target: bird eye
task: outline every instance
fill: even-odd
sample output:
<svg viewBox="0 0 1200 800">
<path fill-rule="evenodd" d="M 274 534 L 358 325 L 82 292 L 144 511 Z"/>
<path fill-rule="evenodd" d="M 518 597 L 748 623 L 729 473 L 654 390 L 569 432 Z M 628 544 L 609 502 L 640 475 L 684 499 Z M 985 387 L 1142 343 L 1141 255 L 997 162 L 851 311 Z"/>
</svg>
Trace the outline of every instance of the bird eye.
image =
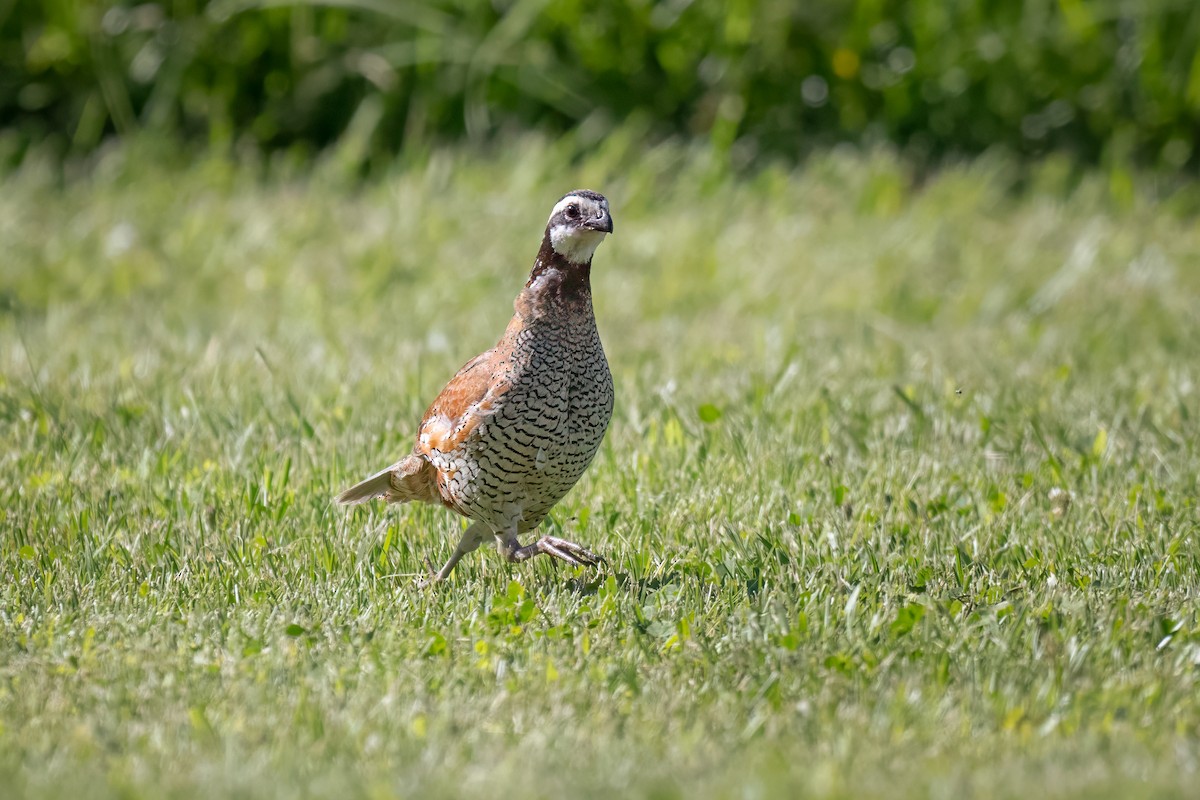
<svg viewBox="0 0 1200 800">
<path fill-rule="evenodd" d="M 566 216 L 571 219 L 577 219 L 579 216 L 579 208 L 577 204 L 572 203 L 567 206 L 566 210 Z"/>
</svg>

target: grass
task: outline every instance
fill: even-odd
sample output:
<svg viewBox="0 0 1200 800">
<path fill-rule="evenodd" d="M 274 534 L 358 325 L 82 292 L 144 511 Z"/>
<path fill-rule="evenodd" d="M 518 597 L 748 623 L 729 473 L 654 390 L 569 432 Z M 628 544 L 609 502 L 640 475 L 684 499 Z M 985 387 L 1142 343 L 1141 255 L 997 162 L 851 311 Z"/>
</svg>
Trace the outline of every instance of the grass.
<svg viewBox="0 0 1200 800">
<path fill-rule="evenodd" d="M 688 148 L 644 149 L 616 138 L 581 162 L 545 143 L 523 142 L 494 154 L 438 153 L 357 185 L 342 181 L 334 156 L 307 169 L 205 158 L 186 165 L 126 146 L 65 181 L 33 161 L 0 186 L 0 779 L 20 797 L 567 796 L 1188 796 L 1196 783 L 1200 748 L 1200 547 L 1198 543 L 1200 236 L 1186 193 L 1117 202 L 1099 177 L 1070 182 L 1053 162 L 1015 189 L 1005 163 L 983 160 L 947 169 L 917 187 L 888 156 L 826 153 L 797 171 L 770 169 L 735 180 Z M 540 561 L 510 568 L 489 548 L 467 558 L 444 587 L 415 589 L 422 557 L 446 558 L 461 521 L 432 507 L 337 509 L 331 495 L 407 450 L 422 408 L 460 364 L 498 338 L 532 259 L 548 208 L 562 192 L 585 185 L 608 193 L 617 231 L 596 255 L 595 305 L 618 389 L 615 419 L 595 464 L 546 525 L 607 555 L 610 567 L 595 574 Z"/>
</svg>

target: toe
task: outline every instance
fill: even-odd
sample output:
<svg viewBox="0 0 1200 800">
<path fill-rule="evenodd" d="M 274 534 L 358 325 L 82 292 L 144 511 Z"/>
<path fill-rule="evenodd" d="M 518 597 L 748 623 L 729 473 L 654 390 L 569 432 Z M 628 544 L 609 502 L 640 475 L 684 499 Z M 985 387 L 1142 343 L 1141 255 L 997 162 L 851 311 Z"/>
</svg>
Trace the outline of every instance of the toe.
<svg viewBox="0 0 1200 800">
<path fill-rule="evenodd" d="M 539 542 L 539 549 L 548 554 L 576 566 L 583 566 L 584 564 L 571 552 L 569 548 L 563 548 L 556 542 L 544 539 Z"/>
<path fill-rule="evenodd" d="M 602 557 L 573 542 L 554 537 L 547 536 L 542 540 L 557 551 L 570 554 L 571 558 L 565 559 L 575 564 L 593 567 L 605 561 Z"/>
</svg>

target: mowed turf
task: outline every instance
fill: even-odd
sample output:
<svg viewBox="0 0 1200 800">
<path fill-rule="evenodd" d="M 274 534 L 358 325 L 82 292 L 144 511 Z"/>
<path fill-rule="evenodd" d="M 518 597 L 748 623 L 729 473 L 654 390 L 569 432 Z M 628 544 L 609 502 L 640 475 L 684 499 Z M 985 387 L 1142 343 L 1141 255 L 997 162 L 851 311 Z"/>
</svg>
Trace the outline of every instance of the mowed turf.
<svg viewBox="0 0 1200 800">
<path fill-rule="evenodd" d="M 337 154 L 310 166 L 174 159 L 130 144 L 65 180 L 33 162 L 0 183 L 0 781 L 5 797 L 994 797 L 1190 795 L 1200 777 L 1200 490 L 1200 235 L 1194 194 L 1130 192 L 1103 174 L 1074 179 L 1061 163 L 1036 166 L 1018 189 L 1003 161 L 977 160 L 913 183 L 887 155 L 824 154 L 796 171 L 770 168 L 732 179 L 699 149 L 639 147 L 618 137 L 580 161 L 544 142 L 520 142 L 488 154 L 437 153 L 358 184 L 341 179 Z M 575 187 L 607 193 L 617 228 L 594 259 L 594 304 L 618 391 L 613 424 L 595 463 L 545 526 L 608 557 L 595 573 L 539 560 L 510 567 L 489 547 L 466 558 L 446 585 L 418 590 L 423 561 L 448 557 L 462 521 L 436 507 L 335 508 L 333 494 L 406 452 L 422 410 L 459 365 L 497 340 L 530 267 L 552 202 Z"/>
</svg>

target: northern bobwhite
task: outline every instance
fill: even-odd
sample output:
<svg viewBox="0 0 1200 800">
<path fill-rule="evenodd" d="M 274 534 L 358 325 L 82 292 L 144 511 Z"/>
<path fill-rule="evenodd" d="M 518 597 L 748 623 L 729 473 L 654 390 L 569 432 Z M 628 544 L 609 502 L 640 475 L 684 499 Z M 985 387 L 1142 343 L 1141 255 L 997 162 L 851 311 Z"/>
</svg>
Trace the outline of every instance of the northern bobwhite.
<svg viewBox="0 0 1200 800">
<path fill-rule="evenodd" d="M 544 553 L 575 565 L 595 566 L 603 559 L 576 543 L 547 535 L 523 547 L 517 536 L 535 529 L 582 475 L 597 451 L 610 420 L 614 397 L 612 379 L 597 331 L 591 300 L 590 273 L 593 252 L 614 226 L 606 198 L 595 192 L 582 190 L 568 193 L 554 206 L 528 280 L 514 302 L 515 313 L 497 345 L 466 363 L 435 399 L 423 416 L 412 452 L 398 462 L 343 492 L 337 499 L 341 504 L 356 504 L 383 497 L 388 503 L 416 501 L 439 503 L 472 520 L 448 561 L 435 575 L 425 560 L 434 581 L 444 580 L 464 555 L 494 535 L 499 552 L 516 563 Z"/>
</svg>

